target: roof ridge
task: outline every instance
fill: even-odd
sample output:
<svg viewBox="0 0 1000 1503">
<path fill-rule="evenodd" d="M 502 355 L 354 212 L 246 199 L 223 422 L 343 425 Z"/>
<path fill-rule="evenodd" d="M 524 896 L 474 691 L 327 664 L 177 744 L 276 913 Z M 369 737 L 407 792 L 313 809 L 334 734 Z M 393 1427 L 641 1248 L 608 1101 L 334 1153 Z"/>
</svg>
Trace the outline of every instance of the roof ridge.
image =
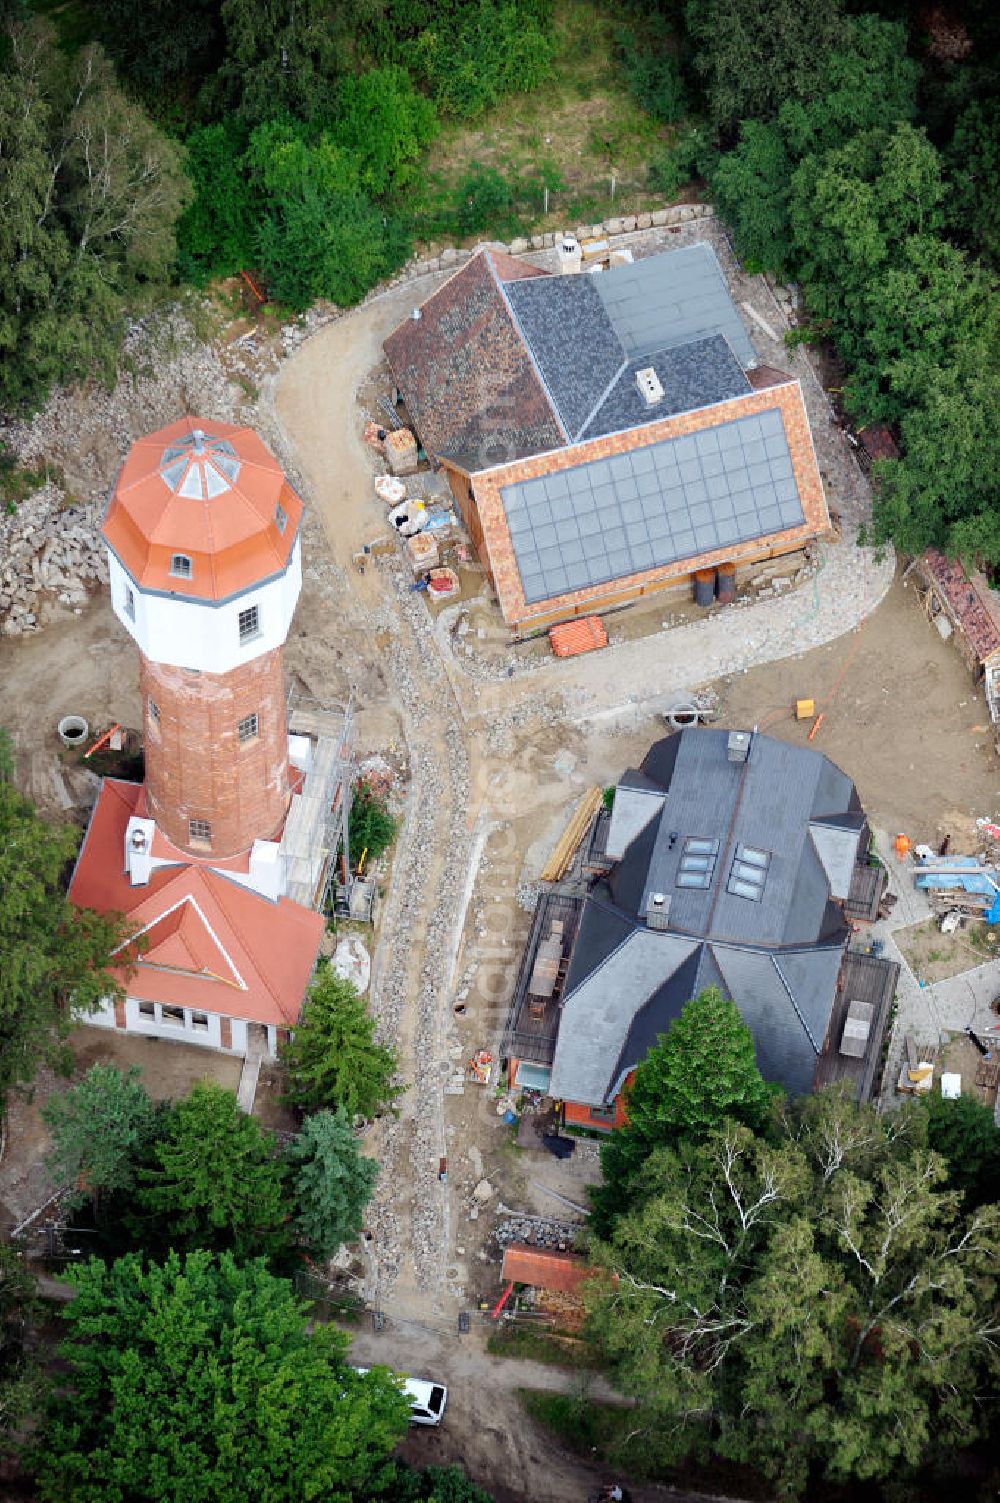
<svg viewBox="0 0 1000 1503">
<path fill-rule="evenodd" d="M 822 1049 L 817 1044 L 809 1027 L 799 1007 L 789 982 L 782 971 L 776 956 L 772 953 L 769 958 L 790 1001 L 793 1009 L 811 1044 L 813 1049 L 818 1057 Z"/>
<path fill-rule="evenodd" d="M 272 987 L 267 977 L 257 965 L 252 948 L 248 942 L 239 923 L 233 916 L 222 896 L 221 891 L 216 893 L 214 883 L 209 885 L 209 878 L 219 878 L 220 884 L 224 880 L 221 875 L 210 868 L 199 868 L 208 891 L 238 939 L 257 978 L 266 992 L 272 997 L 281 1016 L 293 1026 L 297 1021 L 297 1017 L 291 1019 L 278 995 Z M 254 892 L 249 888 L 243 888 L 242 884 L 232 883 L 243 891 Z M 261 894 L 253 894 L 259 898 Z"/>
<path fill-rule="evenodd" d="M 623 351 L 623 362 L 603 391 L 581 426 L 573 437 L 574 442 L 580 441 L 585 433 L 588 426 L 594 419 L 627 369 L 630 363 L 616 331 L 613 331 Z"/>
</svg>

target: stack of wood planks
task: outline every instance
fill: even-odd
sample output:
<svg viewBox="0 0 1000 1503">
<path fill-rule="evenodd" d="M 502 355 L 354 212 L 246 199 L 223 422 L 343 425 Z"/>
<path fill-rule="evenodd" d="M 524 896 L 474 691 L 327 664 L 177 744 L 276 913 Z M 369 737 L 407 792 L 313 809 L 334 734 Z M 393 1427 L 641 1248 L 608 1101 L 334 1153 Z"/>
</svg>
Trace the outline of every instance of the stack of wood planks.
<svg viewBox="0 0 1000 1503">
<path fill-rule="evenodd" d="M 541 873 L 541 881 L 552 883 L 560 881 L 570 866 L 572 859 L 601 804 L 603 790 L 595 786 L 586 792 L 574 812 Z"/>
</svg>

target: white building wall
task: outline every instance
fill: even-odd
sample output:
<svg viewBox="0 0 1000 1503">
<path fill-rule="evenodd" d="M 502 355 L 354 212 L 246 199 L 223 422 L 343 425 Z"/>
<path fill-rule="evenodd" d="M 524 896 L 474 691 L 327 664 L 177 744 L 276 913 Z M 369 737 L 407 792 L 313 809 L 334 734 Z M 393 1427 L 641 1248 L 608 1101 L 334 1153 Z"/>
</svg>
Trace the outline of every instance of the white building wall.
<svg viewBox="0 0 1000 1503">
<path fill-rule="evenodd" d="M 218 605 L 141 590 L 113 553 L 108 549 L 109 579 L 114 613 L 145 655 L 155 662 L 216 674 L 223 674 L 284 644 L 301 588 L 301 549 L 298 537 L 284 575 Z M 239 613 L 255 605 L 259 608 L 260 634 L 242 645 L 239 638 Z M 129 590 L 134 608 L 134 619 L 129 610 Z"/>
<path fill-rule="evenodd" d="M 115 1025 L 115 1009 L 113 999 L 106 998 L 101 1001 L 99 1009 L 93 1012 L 83 1011 L 74 1013 L 74 1022 L 91 1026 L 114 1029 Z"/>
</svg>

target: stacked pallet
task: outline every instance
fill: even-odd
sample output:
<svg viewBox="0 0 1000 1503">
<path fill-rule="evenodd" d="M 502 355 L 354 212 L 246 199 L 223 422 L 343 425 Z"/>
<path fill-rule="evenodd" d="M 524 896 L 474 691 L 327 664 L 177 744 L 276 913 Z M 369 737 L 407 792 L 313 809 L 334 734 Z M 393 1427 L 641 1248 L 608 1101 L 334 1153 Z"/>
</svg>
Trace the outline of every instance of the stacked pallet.
<svg viewBox="0 0 1000 1503">
<path fill-rule="evenodd" d="M 559 657 L 568 657 L 607 646 L 607 634 L 599 617 L 593 616 L 561 624 L 550 629 L 549 634 L 550 643 L 554 654 Z"/>
</svg>

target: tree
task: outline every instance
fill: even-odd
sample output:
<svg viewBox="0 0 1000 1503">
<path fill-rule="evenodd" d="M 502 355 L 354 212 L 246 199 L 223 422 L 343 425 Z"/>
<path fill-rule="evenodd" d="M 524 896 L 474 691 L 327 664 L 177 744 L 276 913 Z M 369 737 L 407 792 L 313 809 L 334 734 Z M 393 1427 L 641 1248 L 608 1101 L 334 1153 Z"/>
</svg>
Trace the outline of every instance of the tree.
<svg viewBox="0 0 1000 1503">
<path fill-rule="evenodd" d="M 350 812 L 350 857 L 352 865 L 356 867 L 365 851 L 369 861 L 374 860 L 388 848 L 395 836 L 396 822 L 390 813 L 384 800 L 377 795 L 367 783 L 361 780 L 354 787 Z"/>
<path fill-rule="evenodd" d="M 187 1503 L 240 1503 L 250 1496 L 274 1503 L 340 1503 L 375 1492 L 391 1475 L 390 1452 L 406 1429 L 410 1406 L 384 1369 L 361 1376 L 346 1365 L 348 1337 L 333 1326 L 307 1324 L 307 1307 L 295 1298 L 290 1283 L 274 1277 L 260 1260 L 240 1266 L 232 1256 L 193 1252 L 184 1257 L 172 1252 L 162 1266 L 146 1265 L 135 1254 L 108 1266 L 97 1260 L 70 1271 L 76 1298 L 62 1310 L 68 1333 L 61 1350 L 70 1372 L 54 1394 L 32 1454 L 40 1496 L 47 1503 L 124 1503 L 130 1499 L 173 1499 Z"/>
<path fill-rule="evenodd" d="M 203 1248 L 229 1251 L 242 1260 L 263 1253 L 278 1257 L 287 1247 L 283 1185 L 287 1169 L 277 1155 L 273 1135 L 239 1109 L 234 1093 L 206 1080 L 195 1084 L 189 1096 L 175 1103 L 166 1118 L 161 1134 L 152 1145 L 149 1167 L 140 1168 L 133 1229 L 141 1244 L 184 1249 Z"/>
<path fill-rule="evenodd" d="M 21 1250 L 7 1242 L 0 1242 L 0 1449 L 5 1448 L 7 1440 L 27 1416 L 35 1411 L 41 1387 L 41 1376 L 31 1352 L 28 1337 L 37 1306 L 37 1288 L 35 1278 L 27 1267 Z"/>
<path fill-rule="evenodd" d="M 492 1503 L 491 1495 L 470 1480 L 458 1465 L 433 1466 L 417 1469 L 403 1463 L 397 1463 L 397 1473 L 385 1490 L 370 1499 L 368 1503 Z"/>
<path fill-rule="evenodd" d="M 941 1155 L 948 1165 L 950 1186 L 963 1192 L 965 1208 L 972 1211 L 982 1205 L 1000 1202 L 1000 1134 L 994 1122 L 992 1109 L 965 1095 L 950 1101 L 934 1091 L 923 1100 L 927 1116 L 927 1141 L 930 1148 Z"/>
<path fill-rule="evenodd" d="M 375 1161 L 361 1155 L 346 1112 L 339 1106 L 336 1111 L 322 1110 L 307 1118 L 300 1133 L 288 1151 L 287 1158 L 292 1170 L 292 1193 L 296 1208 L 296 1228 L 315 1258 L 326 1260 L 334 1254 L 342 1243 L 352 1240 L 361 1229 L 364 1207 L 370 1200 L 379 1171 Z"/>
<path fill-rule="evenodd" d="M 350 7 L 336 5 L 330 0 L 270 0 L 263 6 L 256 0 L 221 0 L 221 15 L 225 36 L 225 52 L 216 87 L 208 85 L 212 113 L 218 118 L 234 108 L 242 120 L 252 125 L 282 117 L 313 121 L 329 118 L 334 109 L 336 79 L 345 61 L 348 42 L 344 23 L 350 16 Z"/>
<path fill-rule="evenodd" d="M 305 1113 L 328 1107 L 343 1107 L 348 1116 L 371 1117 L 392 1104 L 402 1089 L 392 1083 L 398 1066 L 393 1050 L 374 1041 L 374 1023 L 354 985 L 325 965 L 317 973 L 304 1008 L 302 1019 L 281 1055 L 287 1071 L 287 1099 Z"/>
<path fill-rule="evenodd" d="M 591 1248 L 592 1259 L 617 1275 L 617 1285 L 595 1281 L 593 1327 L 625 1390 L 641 1401 L 632 1434 L 646 1457 L 670 1462 L 702 1449 L 761 1469 L 787 1497 L 799 1495 L 813 1472 L 840 1483 L 894 1477 L 901 1482 L 940 1445 L 968 1443 L 982 1427 L 982 1397 L 996 1381 L 997 1279 L 992 1251 L 1000 1225 L 1000 1206 L 963 1214 L 958 1193 L 947 1188 L 945 1162 L 920 1144 L 923 1126 L 913 1111 L 886 1120 L 837 1090 L 788 1108 L 779 1138 L 771 1144 L 728 1122 L 698 1142 L 654 1151 L 642 1173 L 635 1206 L 616 1222 L 610 1239 Z"/>
<path fill-rule="evenodd" d="M 73 1013 L 93 1010 L 105 997 L 117 995 L 120 987 L 107 968 L 124 934 L 119 919 L 72 907 L 66 898 L 63 877 L 79 843 L 79 832 L 71 826 L 47 824 L 5 777 L 0 776 L 0 979 L 0 1105 L 11 1087 L 31 1080 L 42 1059 L 68 1073 L 67 1050 L 61 1045 L 71 1026 Z"/>
<path fill-rule="evenodd" d="M 817 7 L 804 0 L 686 0 L 684 15 L 695 70 L 703 81 L 710 124 L 721 133 L 732 132 L 738 122 L 749 119 L 772 120 L 785 100 L 817 98 L 824 62 L 845 40 L 845 19 L 839 2 Z"/>
<path fill-rule="evenodd" d="M 217 68 L 223 44 L 220 14 L 220 0 L 104 0 L 94 19 L 99 27 L 99 37 L 120 70 L 150 96 L 161 95 L 168 87 L 176 92 Z"/>
<path fill-rule="evenodd" d="M 76 1185 L 76 1194 L 70 1198 L 78 1206 L 89 1196 L 96 1207 L 102 1193 L 117 1194 L 134 1188 L 138 1160 L 155 1136 L 162 1114 L 140 1082 L 141 1070 L 134 1065 L 125 1074 L 114 1065 L 95 1063 L 78 1084 L 48 1100 L 41 1112 L 52 1139 L 52 1148 L 45 1163 L 58 1183 Z"/>
<path fill-rule="evenodd" d="M 126 310 L 159 291 L 169 279 L 175 255 L 174 226 L 189 193 L 180 148 L 161 133 L 121 91 L 100 48 L 91 45 L 70 56 L 58 50 L 46 25 L 34 23 L 12 32 L 12 65 L 0 74 L 0 135 L 6 147 L 0 157 L 0 260 L 9 272 L 0 282 L 0 404 L 38 403 L 52 384 L 96 372 L 112 373 Z"/>
<path fill-rule="evenodd" d="M 248 143 L 248 134 L 239 121 L 231 117 L 220 122 L 195 129 L 186 137 L 187 170 L 194 186 L 194 196 L 177 225 L 179 271 L 183 276 L 200 283 L 212 277 L 231 276 L 254 263 L 254 201 L 246 173 L 240 164 Z"/>
<path fill-rule="evenodd" d="M 753 1038 L 734 1003 L 713 986 L 689 1001 L 666 1035 L 662 1035 L 638 1069 L 626 1102 L 627 1126 L 613 1134 L 602 1148 L 603 1185 L 592 1194 L 597 1229 L 604 1232 L 631 1192 L 633 1180 L 653 1149 L 674 1144 L 684 1137 L 700 1137 L 730 1117 L 758 1130 L 767 1122 L 774 1095 L 757 1070 Z"/>
</svg>

